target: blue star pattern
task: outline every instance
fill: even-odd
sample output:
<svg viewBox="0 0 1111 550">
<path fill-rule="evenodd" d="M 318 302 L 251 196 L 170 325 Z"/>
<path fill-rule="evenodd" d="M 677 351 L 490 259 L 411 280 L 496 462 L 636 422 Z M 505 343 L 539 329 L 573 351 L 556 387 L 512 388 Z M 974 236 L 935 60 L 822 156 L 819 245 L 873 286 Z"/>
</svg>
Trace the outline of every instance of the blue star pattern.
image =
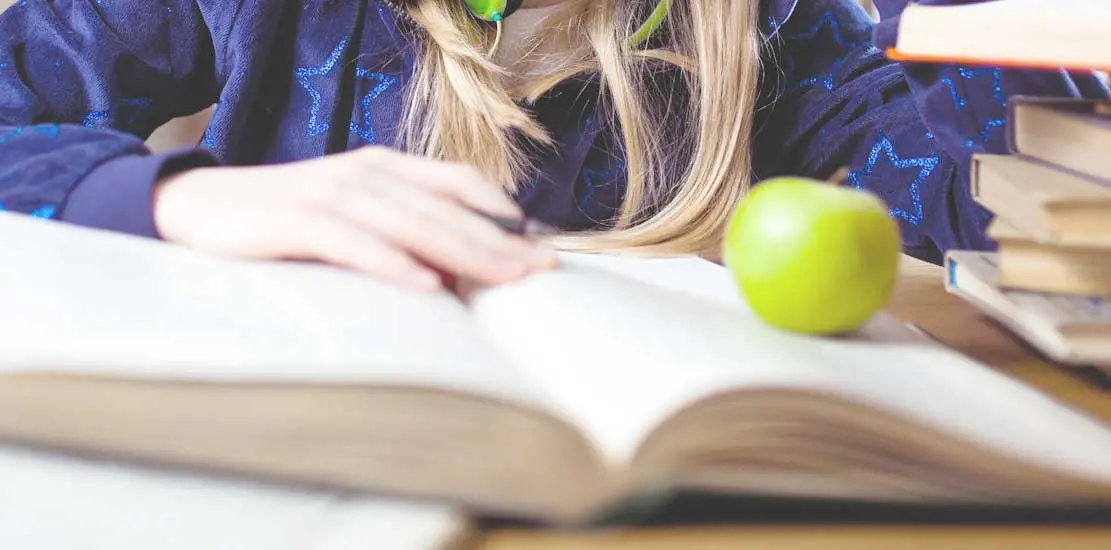
<svg viewBox="0 0 1111 550">
<path fill-rule="evenodd" d="M 61 127 L 56 124 L 47 124 L 45 125 L 40 125 L 32 127 L 32 131 L 33 131 L 52 140 L 56 140 L 60 137 Z"/>
<path fill-rule="evenodd" d="M 109 115 L 108 111 L 92 111 L 85 115 L 82 120 L 82 125 L 87 128 L 92 129 L 99 127 L 100 125 L 109 120 Z"/>
<path fill-rule="evenodd" d="M 609 169 L 604 171 L 588 168 L 582 169 L 582 177 L 586 184 L 586 191 L 578 202 L 579 210 L 585 213 L 590 202 L 598 190 L 602 187 L 613 183 L 623 176 L 626 168 L 623 163 L 618 163 Z"/>
<path fill-rule="evenodd" d="M 298 82 L 306 91 L 311 99 L 308 128 L 307 133 L 308 137 L 317 137 L 329 131 L 330 125 L 326 118 L 322 119 L 322 109 L 323 99 L 321 93 L 311 84 L 311 79 L 315 77 L 323 77 L 329 75 L 336 67 L 348 43 L 348 39 L 344 38 L 335 48 L 329 56 L 321 65 L 297 68 L 295 72 L 295 76 Z"/>
<path fill-rule="evenodd" d="M 845 58 L 838 58 L 831 66 L 829 72 L 821 76 L 814 76 L 802 79 L 796 84 L 796 88 L 809 88 L 819 84 L 827 90 L 833 90 L 836 84 L 835 77 Z"/>
<path fill-rule="evenodd" d="M 4 144 L 11 141 L 22 134 L 24 131 L 24 127 L 17 127 L 13 129 L 6 135 L 0 135 L 0 145 Z"/>
<path fill-rule="evenodd" d="M 120 101 L 119 106 L 120 110 L 127 110 L 128 114 L 124 122 L 127 128 L 134 128 L 143 112 L 151 108 L 153 104 L 152 99 L 144 97 L 136 98 L 125 98 Z"/>
<path fill-rule="evenodd" d="M 379 20 L 385 27 L 390 36 L 391 39 L 396 40 L 397 36 L 396 37 L 393 21 L 393 16 L 389 9 L 385 3 L 379 2 L 377 8 L 377 13 Z"/>
<path fill-rule="evenodd" d="M 350 131 L 369 144 L 377 144 L 377 138 L 373 122 L 373 104 L 381 98 L 383 94 L 398 83 L 400 79 L 396 77 L 377 72 L 373 72 L 361 67 L 356 70 L 356 77 L 371 80 L 377 84 L 363 97 L 361 104 L 363 115 L 363 123 L 359 124 L 353 119 L 350 124 Z"/>
<path fill-rule="evenodd" d="M 914 226 L 920 225 L 924 217 L 924 212 L 921 200 L 921 187 L 936 168 L 940 161 L 940 156 L 901 158 L 895 150 L 892 141 L 882 134 L 872 148 L 866 164 L 863 168 L 850 172 L 848 178 L 854 187 L 859 190 L 865 189 L 863 179 L 873 174 L 882 155 L 896 169 L 916 168 L 918 172 L 908 189 L 911 203 L 910 211 L 899 207 L 892 207 L 889 213 L 892 217 L 902 219 Z"/>
<path fill-rule="evenodd" d="M 982 125 L 978 135 L 981 143 L 987 143 L 990 139 L 992 133 L 995 129 L 1005 127 L 1007 123 L 1006 118 L 994 118 L 985 120 Z M 965 141 L 965 146 L 969 149 L 973 149 L 977 143 L 972 138 Z"/>
<path fill-rule="evenodd" d="M 1005 127 L 1007 122 L 1005 118 L 987 119 L 982 125 L 979 135 L 982 143 L 987 143 L 990 139 L 992 132 L 996 129 Z M 965 145 L 970 148 L 974 146 L 972 140 L 968 140 Z"/>
<path fill-rule="evenodd" d="M 55 124 L 45 124 L 47 125 L 25 126 L 15 127 L 6 134 L 0 136 L 0 146 L 22 136 L 35 135 L 39 135 L 51 140 L 56 140 L 60 137 L 61 127 Z M 34 217 L 48 219 L 54 216 L 57 209 L 56 205 L 47 205 L 36 208 L 29 214 Z M 0 211 L 9 211 L 4 203 L 0 201 Z"/>
<path fill-rule="evenodd" d="M 993 97 L 1001 107 L 1006 108 L 1007 104 L 1007 100 L 1003 92 L 1002 81 L 1002 70 L 997 68 L 986 68 L 970 69 L 961 67 L 957 69 L 958 75 L 965 80 L 972 80 L 982 76 L 991 75 L 993 86 Z M 968 103 L 968 98 L 963 96 L 958 89 L 956 83 L 952 77 L 943 77 L 940 81 L 949 89 L 955 106 L 959 110 L 963 109 Z"/>
<path fill-rule="evenodd" d="M 122 123 L 126 129 L 130 129 L 134 127 L 142 113 L 152 107 L 153 102 L 150 98 L 142 97 L 127 97 L 119 99 L 113 109 L 90 111 L 82 118 L 81 124 L 85 127 L 91 129 L 98 128 L 112 119 L 112 113 L 127 114 L 123 118 Z"/>
<path fill-rule="evenodd" d="M 813 25 L 806 31 L 791 33 L 784 33 L 784 37 L 789 40 L 812 41 L 827 32 L 839 51 L 846 54 L 862 45 L 866 44 L 866 42 L 848 37 L 846 32 L 842 29 L 841 24 L 833 13 L 826 13 Z M 795 84 L 794 89 L 807 88 L 820 84 L 827 90 L 832 90 L 836 84 L 836 76 L 846 58 L 842 57 L 835 61 L 824 72 L 801 79 Z M 784 71 L 789 75 L 793 74 L 797 69 L 794 56 L 786 56 L 784 63 Z"/>
<path fill-rule="evenodd" d="M 5 135 L 0 135 L 0 145 L 4 144 L 13 140 L 18 137 L 25 135 L 29 132 L 33 132 L 46 137 L 52 140 L 56 140 L 60 137 L 61 127 L 55 124 L 48 124 L 26 127 L 15 127 Z"/>
<path fill-rule="evenodd" d="M 807 31 L 796 33 L 786 33 L 785 38 L 793 40 L 810 40 L 819 36 L 824 29 L 828 28 L 831 35 L 838 47 L 843 50 L 848 50 L 860 44 L 861 42 L 845 38 L 845 34 L 841 28 L 840 23 L 834 13 L 826 13 Z"/>
<path fill-rule="evenodd" d="M 206 128 L 201 141 L 204 146 L 210 150 L 216 150 L 216 139 L 214 126 L 222 101 L 217 101 L 214 105 L 209 124 Z"/>
<path fill-rule="evenodd" d="M 596 128 L 598 115 L 597 109 L 593 109 L 590 113 L 586 118 L 583 123 L 583 129 L 586 131 L 592 131 Z"/>
<path fill-rule="evenodd" d="M 972 69 L 959 67 L 956 74 L 964 81 L 969 81 L 990 75 L 992 83 L 992 97 L 1004 114 L 1008 105 L 1008 100 L 1003 91 L 1002 78 L 1002 70 L 998 68 L 980 68 Z M 959 112 L 969 105 L 969 99 L 961 93 L 961 88 L 953 77 L 946 76 L 939 80 L 949 90 L 954 107 Z M 1005 116 L 986 119 L 982 124 L 977 135 L 981 143 L 988 143 L 994 130 L 1005 127 L 1007 122 Z M 975 147 L 977 140 L 969 137 L 965 142 L 965 146 L 970 149 Z"/>
<path fill-rule="evenodd" d="M 49 219 L 53 217 L 57 210 L 57 205 L 45 205 L 37 208 L 28 214 L 34 218 Z M 0 201 L 0 212 L 5 212 L 9 210 L 4 203 Z"/>
<path fill-rule="evenodd" d="M 782 25 L 783 24 L 773 16 L 767 16 L 765 26 L 766 30 L 770 36 L 776 34 L 779 30 Z"/>
</svg>

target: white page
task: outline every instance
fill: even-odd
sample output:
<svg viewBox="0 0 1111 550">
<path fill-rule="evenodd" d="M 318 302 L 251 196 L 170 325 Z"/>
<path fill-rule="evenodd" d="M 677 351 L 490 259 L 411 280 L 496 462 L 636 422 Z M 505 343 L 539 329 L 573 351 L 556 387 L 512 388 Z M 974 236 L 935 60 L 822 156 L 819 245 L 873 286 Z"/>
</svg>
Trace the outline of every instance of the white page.
<svg viewBox="0 0 1111 550">
<path fill-rule="evenodd" d="M 61 371 L 114 376 L 227 381 L 294 381 L 411 384 L 463 390 L 535 404 L 543 401 L 527 378 L 489 346 L 462 303 L 449 294 L 413 293 L 351 272 L 313 264 L 247 262 L 218 258 L 164 243 L 9 214 L 0 214 L 0 238 L 5 242 L 0 267 L 0 371 Z"/>
<path fill-rule="evenodd" d="M 416 550 L 442 548 L 466 526 L 465 518 L 450 507 L 400 499 L 353 496 L 331 492 L 280 488 L 232 478 L 212 477 L 29 452 L 15 448 L 0 448 L 0 548 L 26 550 L 359 550 L 371 549 Z"/>
<path fill-rule="evenodd" d="M 809 337 L 785 333 L 762 323 L 747 307 L 724 269 L 704 262 L 581 258 L 568 255 L 562 269 L 513 285 L 481 291 L 473 297 L 472 310 L 517 362 L 527 367 L 559 400 L 567 414 L 584 427 L 612 461 L 627 462 L 649 430 L 678 409 L 705 395 L 734 388 L 798 388 L 842 395 L 991 446 L 1001 452 L 1045 465 L 1055 465 L 1111 483 L 1111 430 L 1029 388 L 949 350 L 923 341 L 890 336 L 901 333 L 890 317 L 878 316 L 868 331 L 871 341 Z"/>
</svg>

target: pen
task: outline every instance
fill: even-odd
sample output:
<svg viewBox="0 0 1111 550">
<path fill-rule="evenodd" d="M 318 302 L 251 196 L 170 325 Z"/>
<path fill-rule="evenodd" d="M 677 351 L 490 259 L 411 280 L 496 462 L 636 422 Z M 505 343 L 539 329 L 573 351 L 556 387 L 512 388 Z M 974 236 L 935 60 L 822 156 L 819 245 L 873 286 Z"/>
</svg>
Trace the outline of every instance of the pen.
<svg viewBox="0 0 1111 550">
<path fill-rule="evenodd" d="M 475 213 L 490 221 L 506 232 L 530 239 L 558 233 L 558 230 L 548 225 L 528 217 L 516 218 L 499 217 L 485 212 L 475 210 Z M 458 289 L 459 280 L 457 275 L 437 269 L 442 279 L 443 286 L 453 292 Z"/>
<path fill-rule="evenodd" d="M 495 216 L 482 212 L 478 213 L 498 226 L 505 231 L 515 235 L 526 237 L 537 237 L 555 234 L 558 230 L 534 219 L 526 217 L 520 218 L 508 218 Z"/>
</svg>

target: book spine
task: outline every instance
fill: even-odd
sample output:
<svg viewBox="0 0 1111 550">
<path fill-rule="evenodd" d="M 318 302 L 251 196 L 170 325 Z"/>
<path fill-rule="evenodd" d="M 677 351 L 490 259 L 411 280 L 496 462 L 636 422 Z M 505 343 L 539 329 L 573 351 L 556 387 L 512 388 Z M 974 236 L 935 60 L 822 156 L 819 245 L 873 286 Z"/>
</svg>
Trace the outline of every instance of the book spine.
<svg viewBox="0 0 1111 550">
<path fill-rule="evenodd" d="M 970 192 L 972 199 L 986 208 L 987 206 L 983 204 L 980 184 L 982 165 L 980 154 L 975 153 L 971 156 L 970 163 Z"/>
<path fill-rule="evenodd" d="M 1014 156 L 1030 163 L 1042 166 L 1064 175 L 1079 179 L 1084 180 L 1102 187 L 1111 187 L 1111 179 L 1102 178 L 1056 162 L 1018 152 Z"/>
<path fill-rule="evenodd" d="M 1026 98 L 1022 96 L 1013 96 L 1007 100 L 1006 111 L 1006 117 L 1005 136 L 1006 152 L 1011 155 L 1018 156 L 1022 154 L 1018 147 L 1016 127 L 1018 105 L 1022 103 Z"/>
<path fill-rule="evenodd" d="M 1017 114 L 1020 110 L 1034 106 L 1038 106 L 1056 111 L 1065 111 L 1074 113 L 1089 114 L 1100 112 L 1101 106 L 1107 103 L 1102 100 L 1067 98 L 1021 95 L 1009 97 L 1007 102 L 1006 146 L 1009 153 L 1022 156 L 1023 152 L 1017 143 L 1017 136 L 1020 126 Z"/>
<path fill-rule="evenodd" d="M 1035 106 L 1059 112 L 1068 112 L 1080 114 L 1098 114 L 1106 112 L 1109 103 L 1103 100 L 1025 96 L 1020 95 L 1009 98 L 1007 105 L 1005 139 L 1006 150 L 1010 155 L 1051 168 L 1059 172 L 1081 178 L 1106 187 L 1111 187 L 1111 179 L 1105 178 L 1030 154 L 1019 146 L 1017 136 L 1022 129 L 1017 115 L 1020 110 Z"/>
</svg>

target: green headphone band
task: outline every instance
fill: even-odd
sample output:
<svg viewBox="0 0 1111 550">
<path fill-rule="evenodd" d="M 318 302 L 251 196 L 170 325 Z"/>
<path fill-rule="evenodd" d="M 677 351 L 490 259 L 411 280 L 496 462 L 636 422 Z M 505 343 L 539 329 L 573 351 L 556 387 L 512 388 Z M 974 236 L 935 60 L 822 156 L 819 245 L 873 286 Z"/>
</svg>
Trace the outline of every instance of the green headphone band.
<svg viewBox="0 0 1111 550">
<path fill-rule="evenodd" d="M 467 7 L 474 16 L 483 20 L 498 23 L 521 7 L 522 0 L 464 0 Z M 630 38 L 630 47 L 638 47 L 650 38 L 663 24 L 671 8 L 673 0 L 660 0 L 648 18 Z"/>
<path fill-rule="evenodd" d="M 645 42 L 660 28 L 667 17 L 672 5 L 673 0 L 660 0 L 648 18 L 636 32 L 630 38 L 630 46 L 635 48 L 641 45 Z"/>
<path fill-rule="evenodd" d="M 483 20 L 493 22 L 497 22 L 510 15 L 520 7 L 522 0 L 465 0 L 465 3 L 470 12 L 476 17 Z"/>
</svg>

